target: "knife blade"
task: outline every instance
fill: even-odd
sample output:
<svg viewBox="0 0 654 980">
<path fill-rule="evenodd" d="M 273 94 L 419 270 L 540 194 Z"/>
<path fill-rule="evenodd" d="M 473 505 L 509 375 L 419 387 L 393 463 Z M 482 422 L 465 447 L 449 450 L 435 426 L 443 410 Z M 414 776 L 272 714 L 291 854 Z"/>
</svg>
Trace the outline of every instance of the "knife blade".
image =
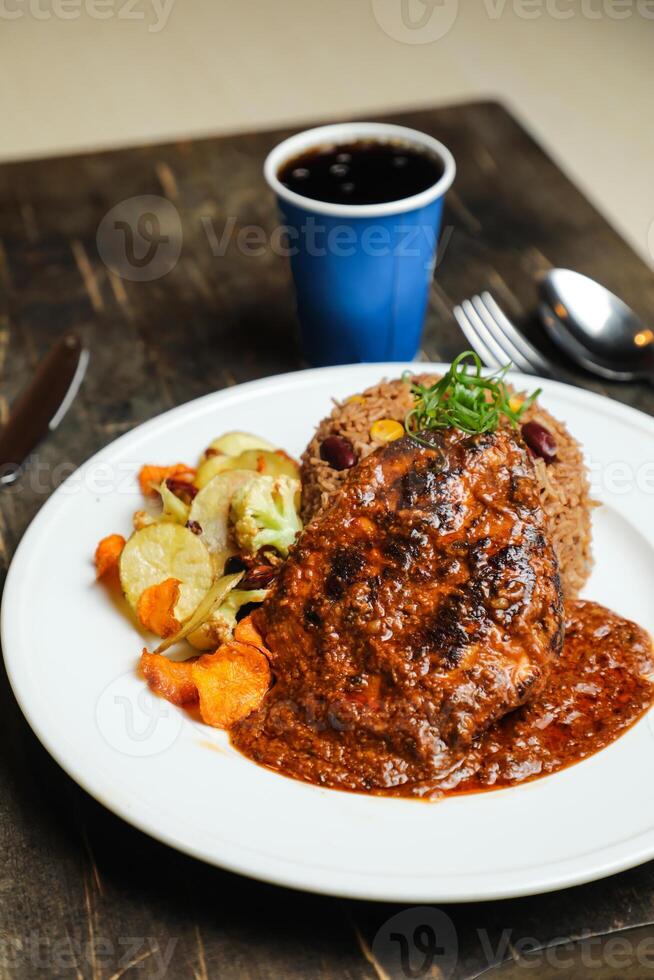
<svg viewBox="0 0 654 980">
<path fill-rule="evenodd" d="M 45 435 L 59 425 L 76 396 L 85 374 L 89 359 L 89 351 L 85 349 L 79 336 L 73 332 L 66 332 L 41 360 L 31 381 L 19 395 L 11 408 L 9 419 L 0 436 L 0 485 L 8 485 L 17 479 L 21 466 Z"/>
</svg>

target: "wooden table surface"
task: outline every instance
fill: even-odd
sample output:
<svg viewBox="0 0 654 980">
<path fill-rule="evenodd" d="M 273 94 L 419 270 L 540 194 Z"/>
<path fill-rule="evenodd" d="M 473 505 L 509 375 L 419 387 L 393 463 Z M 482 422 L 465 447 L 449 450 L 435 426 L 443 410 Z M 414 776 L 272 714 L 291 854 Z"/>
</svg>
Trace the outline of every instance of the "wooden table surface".
<svg viewBox="0 0 654 980">
<path fill-rule="evenodd" d="M 277 223 L 274 203 L 261 178 L 261 163 L 268 149 L 288 133 L 279 131 L 0 166 L 0 418 L 32 372 L 38 358 L 66 327 L 77 328 L 91 348 L 92 360 L 83 388 L 63 424 L 38 450 L 42 485 L 23 476 L 17 491 L 0 493 L 0 563 L 4 573 L 23 532 L 52 489 L 75 466 L 123 432 L 173 406 L 228 385 L 303 367 L 296 344 L 291 287 L 286 262 L 270 244 L 260 248 L 244 245 L 247 225 L 263 229 L 268 243 Z M 160 845 L 122 822 L 81 791 L 46 754 L 22 717 L 3 672 L 0 687 L 0 978 L 70 977 L 83 978 L 372 978 L 442 975 L 418 956 L 401 966 L 381 940 L 390 917 L 404 910 L 401 925 L 410 943 L 423 911 L 301 894 L 213 869 Z M 535 274 L 551 265 L 572 267 L 602 280 L 644 315 L 654 310 L 654 276 L 517 123 L 496 103 L 480 103 L 388 117 L 431 133 L 451 147 L 458 162 L 458 177 L 445 212 L 445 247 L 433 286 L 423 348 L 430 360 L 449 359 L 465 346 L 451 315 L 452 305 L 481 288 L 490 288 L 509 313 L 534 332 Z M 472 978 L 504 960 L 499 976 L 522 976 L 521 952 L 571 938 L 605 936 L 531 956 L 531 976 L 642 977 L 654 970 L 654 863 L 597 883 L 542 897 L 446 907 L 458 935 L 458 960 L 448 975 Z M 148 279 L 152 267 L 121 258 L 119 243 L 98 228 L 104 215 L 123 201 L 153 194 L 160 200 L 121 206 L 131 216 L 152 209 L 162 220 L 164 276 Z M 561 376 L 654 414 L 654 392 L 643 385 L 607 385 L 562 369 Z M 613 931 L 628 945 L 615 953 Z M 65 555 L 52 555 L 52 575 Z M 549 816 L 564 827 L 565 812 Z"/>
</svg>

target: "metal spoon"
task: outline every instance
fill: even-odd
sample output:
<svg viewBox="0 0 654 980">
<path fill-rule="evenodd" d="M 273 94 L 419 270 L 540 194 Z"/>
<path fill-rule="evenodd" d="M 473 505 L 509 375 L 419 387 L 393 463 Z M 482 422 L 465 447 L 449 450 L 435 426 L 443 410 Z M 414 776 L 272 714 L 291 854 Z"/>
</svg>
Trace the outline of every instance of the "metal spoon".
<svg viewBox="0 0 654 980">
<path fill-rule="evenodd" d="M 553 269 L 548 272 L 540 282 L 540 311 L 543 322 L 552 340 L 560 346 L 568 356 L 590 371 L 603 377 L 623 381 L 646 379 L 654 382 L 654 330 L 648 328 L 624 302 L 594 280 L 571 270 Z"/>
</svg>

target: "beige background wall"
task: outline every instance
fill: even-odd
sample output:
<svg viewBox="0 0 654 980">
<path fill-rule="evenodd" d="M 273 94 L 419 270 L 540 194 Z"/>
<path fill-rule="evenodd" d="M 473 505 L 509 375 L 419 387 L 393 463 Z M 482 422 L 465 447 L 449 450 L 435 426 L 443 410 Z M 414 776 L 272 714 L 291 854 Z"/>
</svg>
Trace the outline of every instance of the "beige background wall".
<svg viewBox="0 0 654 980">
<path fill-rule="evenodd" d="M 0 0 L 0 158 L 10 159 L 197 134 L 250 128 L 407 106 L 492 96 L 504 100 L 534 132 L 644 257 L 654 265 L 654 4 L 648 0 L 430 0 L 15 0 Z"/>
</svg>

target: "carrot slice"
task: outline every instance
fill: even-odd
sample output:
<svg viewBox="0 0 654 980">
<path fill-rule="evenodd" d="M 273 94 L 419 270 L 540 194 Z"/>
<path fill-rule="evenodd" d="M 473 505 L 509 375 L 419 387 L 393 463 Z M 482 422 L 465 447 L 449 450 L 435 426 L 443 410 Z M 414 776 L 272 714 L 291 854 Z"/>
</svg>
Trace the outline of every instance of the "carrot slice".
<svg viewBox="0 0 654 980">
<path fill-rule="evenodd" d="M 261 634 L 258 630 L 254 623 L 251 615 L 248 616 L 239 621 L 234 631 L 233 637 L 234 641 L 255 647 L 265 655 L 269 655 Z"/>
<path fill-rule="evenodd" d="M 160 695 L 172 703 L 178 705 L 197 703 L 198 699 L 198 694 L 196 686 L 193 680 L 192 669 L 195 658 L 184 662 L 174 662 L 160 654 L 150 653 L 144 648 L 140 662 L 140 669 L 151 690 Z"/>
<path fill-rule="evenodd" d="M 99 579 L 110 573 L 116 576 L 118 569 L 118 564 L 121 554 L 126 542 L 124 537 L 119 534 L 112 534 L 102 539 L 99 543 L 96 549 L 95 554 L 96 576 Z"/>
<path fill-rule="evenodd" d="M 143 591 L 138 600 L 136 610 L 139 621 L 144 627 L 162 638 L 172 635 L 180 629 L 180 624 L 174 616 L 174 610 L 180 595 L 180 581 L 174 578 L 169 578 L 162 582 L 151 586 Z"/>
<path fill-rule="evenodd" d="M 267 658 L 261 651 L 249 645 L 232 641 L 221 646 L 215 654 L 202 656 L 193 666 L 192 675 L 198 691 L 201 716 L 204 722 L 214 727 L 227 729 L 247 716 L 260 705 L 271 683 L 271 673 Z"/>
<path fill-rule="evenodd" d="M 159 487 L 163 480 L 171 478 L 185 482 L 191 483 L 195 476 L 195 470 L 187 465 L 182 463 L 167 466 L 145 465 L 141 468 L 138 478 L 142 493 L 146 496 L 156 497 Z"/>
</svg>

